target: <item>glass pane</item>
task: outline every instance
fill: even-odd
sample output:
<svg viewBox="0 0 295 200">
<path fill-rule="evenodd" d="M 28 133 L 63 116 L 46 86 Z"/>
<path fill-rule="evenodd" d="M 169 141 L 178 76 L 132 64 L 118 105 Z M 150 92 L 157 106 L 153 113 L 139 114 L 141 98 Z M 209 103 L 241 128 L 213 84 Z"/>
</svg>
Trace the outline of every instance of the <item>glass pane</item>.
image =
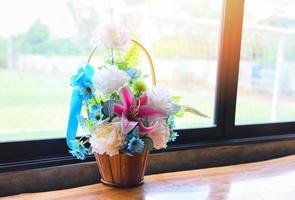
<svg viewBox="0 0 295 200">
<path fill-rule="evenodd" d="M 294 10 L 295 6 L 295 2 L 288 0 L 274 0 L 266 2 L 262 0 L 246 0 L 245 7 L 243 31 L 241 55 L 238 90 L 236 116 L 236 124 L 266 123 L 291 121 L 295 121 L 295 81 L 294 77 L 295 71 L 295 15 Z"/>
<path fill-rule="evenodd" d="M 209 126 L 213 125 L 214 112 L 215 84 L 222 5 L 220 0 L 187 0 L 183 1 L 171 0 L 144 0 L 138 1 L 130 0 L 114 1 L 106 0 L 102 1 L 66 0 L 46 0 L 42 1 L 34 0 L 19 1 L 15 0 L 7 0 L 2 2 L 0 9 L 0 75 L 1 79 L 0 90 L 0 141 L 63 137 L 65 136 L 71 89 L 69 85 L 69 77 L 75 72 L 78 65 L 84 61 L 92 46 L 92 39 L 97 28 L 111 18 L 120 19 L 130 30 L 133 36 L 143 43 L 150 51 L 154 59 L 159 85 L 170 89 L 173 94 L 183 97 L 181 101 L 207 114 L 210 118 L 200 118 L 188 114 L 183 118 L 177 121 L 178 128 Z M 143 61 L 143 67 L 147 68 Z"/>
</svg>

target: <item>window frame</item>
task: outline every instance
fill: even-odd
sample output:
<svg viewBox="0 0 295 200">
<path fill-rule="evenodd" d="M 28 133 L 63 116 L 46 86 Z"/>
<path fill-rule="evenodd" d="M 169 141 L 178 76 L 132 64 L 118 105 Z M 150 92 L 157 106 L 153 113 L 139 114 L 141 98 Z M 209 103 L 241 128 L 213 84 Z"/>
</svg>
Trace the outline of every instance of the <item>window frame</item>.
<svg viewBox="0 0 295 200">
<path fill-rule="evenodd" d="M 256 137 L 279 136 L 283 134 L 285 135 L 294 134 L 295 132 L 295 122 L 279 122 L 255 124 L 239 125 L 235 124 L 236 105 L 238 86 L 239 67 L 240 61 L 240 55 L 242 38 L 243 26 L 244 0 L 225 0 L 224 22 L 222 35 L 223 34 L 221 45 L 220 56 L 220 64 L 219 68 L 221 73 L 223 72 L 227 74 L 219 77 L 227 82 L 225 92 L 225 112 L 224 118 L 225 122 L 224 138 L 229 139 Z"/>
<path fill-rule="evenodd" d="M 223 12 L 221 22 L 217 80 L 216 88 L 214 125 L 210 127 L 184 129 L 178 130 L 179 135 L 178 139 L 164 150 L 153 150 L 151 154 L 213 146 L 239 144 L 267 141 L 273 141 L 295 139 L 295 122 L 289 122 L 262 124 L 244 125 L 235 125 L 235 116 L 237 92 L 239 69 L 240 55 L 242 34 L 243 22 L 244 0 L 223 0 Z M 25 141 L 6 142 L 0 143 L 0 172 L 38 168 L 85 162 L 94 161 L 94 156 L 90 156 L 84 161 L 77 160 L 70 155 L 66 145 L 65 138 L 60 138 L 56 139 L 49 139 Z"/>
</svg>

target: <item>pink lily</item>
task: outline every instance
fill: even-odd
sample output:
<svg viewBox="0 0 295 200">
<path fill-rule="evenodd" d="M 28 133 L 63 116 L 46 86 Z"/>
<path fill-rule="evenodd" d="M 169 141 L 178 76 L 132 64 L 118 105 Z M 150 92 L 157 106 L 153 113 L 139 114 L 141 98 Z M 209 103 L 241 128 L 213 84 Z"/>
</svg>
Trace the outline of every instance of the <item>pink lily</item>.
<svg viewBox="0 0 295 200">
<path fill-rule="evenodd" d="M 114 111 L 117 115 L 121 117 L 121 122 L 124 134 L 125 133 L 126 134 L 132 130 L 136 125 L 138 125 L 140 133 L 145 134 L 149 132 L 154 128 L 156 124 L 153 125 L 148 127 L 144 126 L 143 121 L 146 117 L 148 119 L 152 118 L 163 117 L 166 115 L 164 113 L 147 105 L 148 101 L 148 97 L 147 94 L 143 94 L 138 100 L 135 99 L 132 93 L 129 89 L 128 87 L 123 87 L 120 92 L 120 97 L 123 104 L 123 105 L 119 104 L 115 104 L 114 107 Z"/>
</svg>

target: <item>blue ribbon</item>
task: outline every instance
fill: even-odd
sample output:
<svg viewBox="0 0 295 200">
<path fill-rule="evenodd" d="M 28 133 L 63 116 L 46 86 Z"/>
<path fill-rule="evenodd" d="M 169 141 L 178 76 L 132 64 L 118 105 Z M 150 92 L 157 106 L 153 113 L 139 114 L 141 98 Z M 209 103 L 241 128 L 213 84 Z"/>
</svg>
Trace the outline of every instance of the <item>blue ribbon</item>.
<svg viewBox="0 0 295 200">
<path fill-rule="evenodd" d="M 77 116 L 80 115 L 82 106 L 83 104 L 83 95 L 81 95 L 81 88 L 85 87 L 85 83 L 88 82 L 92 82 L 92 78 L 94 73 L 94 69 L 93 68 L 90 64 L 86 64 L 86 66 L 84 67 L 80 67 L 77 72 L 77 74 L 72 77 L 71 80 L 71 85 L 73 86 L 72 97 L 71 96 L 70 110 L 67 129 L 66 137 L 66 141 L 69 148 L 73 150 L 73 147 L 71 141 L 75 139 L 78 126 L 78 121 Z"/>
</svg>

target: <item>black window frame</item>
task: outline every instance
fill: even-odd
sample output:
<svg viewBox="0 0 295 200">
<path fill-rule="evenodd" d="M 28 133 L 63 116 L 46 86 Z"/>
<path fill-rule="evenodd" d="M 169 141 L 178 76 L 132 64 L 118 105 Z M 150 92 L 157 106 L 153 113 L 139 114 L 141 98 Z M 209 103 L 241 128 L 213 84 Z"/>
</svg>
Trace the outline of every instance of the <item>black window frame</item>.
<svg viewBox="0 0 295 200">
<path fill-rule="evenodd" d="M 243 25 L 244 0 L 224 0 L 223 11 L 221 23 L 218 70 L 216 88 L 214 125 L 210 127 L 185 129 L 178 130 L 179 136 L 176 142 L 170 144 L 166 150 L 155 150 L 150 153 L 176 151 L 204 147 L 222 145 L 267 141 L 280 140 L 295 139 L 295 122 L 289 122 L 246 125 L 235 125 L 235 115 L 239 68 L 241 44 Z M 91 156 L 84 161 L 77 160 L 69 154 L 64 137 L 56 139 L 49 139 L 25 141 L 7 142 L 0 143 L 0 172 L 19 170 L 62 165 L 93 161 L 95 157 Z"/>
</svg>

